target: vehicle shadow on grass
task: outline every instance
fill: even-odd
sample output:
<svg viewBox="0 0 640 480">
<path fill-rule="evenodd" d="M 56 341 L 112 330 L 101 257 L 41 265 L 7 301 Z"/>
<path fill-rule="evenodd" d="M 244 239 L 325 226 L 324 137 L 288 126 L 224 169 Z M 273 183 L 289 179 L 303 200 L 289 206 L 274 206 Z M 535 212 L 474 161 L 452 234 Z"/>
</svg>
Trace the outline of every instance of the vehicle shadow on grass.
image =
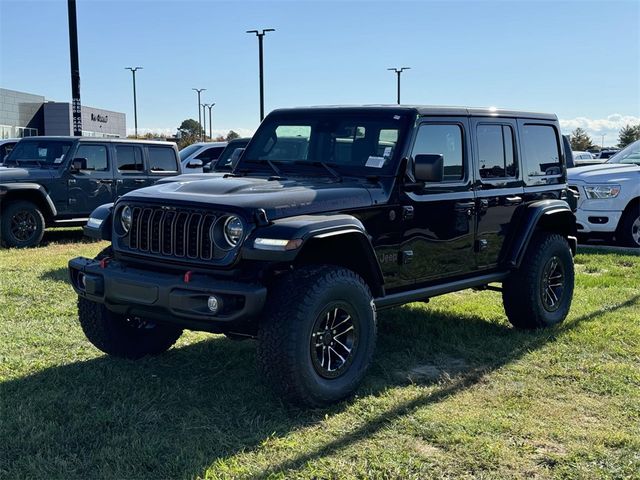
<svg viewBox="0 0 640 480">
<path fill-rule="evenodd" d="M 135 362 L 104 357 L 51 368 L 32 375 L 0 384 L 0 441 L 4 448 L 0 461 L 0 471 L 9 478 L 40 477 L 93 478 L 181 478 L 198 476 L 216 462 L 240 452 L 255 449 L 268 438 L 285 436 L 294 430 L 317 423 L 348 408 L 351 400 L 327 409 L 311 410 L 286 406 L 263 385 L 255 369 L 254 346 L 252 342 L 233 342 L 218 336 L 211 339 L 173 349 L 163 355 Z M 608 311 L 639 303 L 639 294 L 621 304 L 577 318 L 558 328 L 540 332 L 518 332 L 503 324 L 488 322 L 474 315 L 462 316 L 407 307 L 395 309 L 380 315 L 379 347 L 374 365 L 359 393 L 360 397 L 379 394 L 388 388 L 405 384 L 412 375 L 435 387 L 417 398 L 384 411 L 361 427 L 315 450 L 261 472 L 260 476 L 303 467 L 307 462 L 342 449 L 376 432 L 414 409 L 438 402 L 479 382 L 488 373 L 547 343 L 563 333 Z M 430 371 L 413 366 L 436 365 L 441 373 L 451 377 L 448 381 L 435 383 Z"/>
<path fill-rule="evenodd" d="M 61 228 L 47 229 L 44 234 L 43 239 L 40 245 L 42 247 L 52 244 L 59 244 L 82 243 L 88 244 L 97 242 L 96 240 L 84 235 L 82 228 L 78 227 L 79 228 Z"/>
</svg>

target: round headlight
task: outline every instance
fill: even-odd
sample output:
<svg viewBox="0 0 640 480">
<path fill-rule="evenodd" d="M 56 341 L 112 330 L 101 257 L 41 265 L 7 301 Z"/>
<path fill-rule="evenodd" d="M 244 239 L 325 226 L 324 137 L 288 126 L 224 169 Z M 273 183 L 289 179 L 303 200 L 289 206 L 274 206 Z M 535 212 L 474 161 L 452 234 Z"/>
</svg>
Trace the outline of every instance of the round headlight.
<svg viewBox="0 0 640 480">
<path fill-rule="evenodd" d="M 223 228 L 225 240 L 229 243 L 230 246 L 235 246 L 239 243 L 242 238 L 244 231 L 243 224 L 239 217 L 235 216 L 231 216 L 227 218 L 224 224 L 224 228 Z"/>
<path fill-rule="evenodd" d="M 122 210 L 121 212 L 120 221 L 122 227 L 125 233 L 126 233 L 130 230 L 132 223 L 132 210 L 129 206 L 125 206 Z"/>
</svg>

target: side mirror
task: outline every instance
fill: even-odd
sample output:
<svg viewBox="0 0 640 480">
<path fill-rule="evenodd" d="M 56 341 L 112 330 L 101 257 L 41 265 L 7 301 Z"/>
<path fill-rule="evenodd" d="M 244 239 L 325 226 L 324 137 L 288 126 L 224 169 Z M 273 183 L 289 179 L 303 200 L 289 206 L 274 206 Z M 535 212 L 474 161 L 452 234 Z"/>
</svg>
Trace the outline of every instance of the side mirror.
<svg viewBox="0 0 640 480">
<path fill-rule="evenodd" d="M 72 162 L 71 169 L 71 171 L 76 172 L 87 169 L 87 159 L 85 158 L 74 158 Z"/>
<path fill-rule="evenodd" d="M 442 182 L 444 174 L 444 163 L 442 154 L 420 154 L 415 156 L 414 161 L 414 171 L 416 180 L 424 182 Z"/>
<path fill-rule="evenodd" d="M 203 163 L 201 160 L 197 159 L 191 159 L 187 164 L 187 168 L 201 168 L 203 167 Z"/>
</svg>

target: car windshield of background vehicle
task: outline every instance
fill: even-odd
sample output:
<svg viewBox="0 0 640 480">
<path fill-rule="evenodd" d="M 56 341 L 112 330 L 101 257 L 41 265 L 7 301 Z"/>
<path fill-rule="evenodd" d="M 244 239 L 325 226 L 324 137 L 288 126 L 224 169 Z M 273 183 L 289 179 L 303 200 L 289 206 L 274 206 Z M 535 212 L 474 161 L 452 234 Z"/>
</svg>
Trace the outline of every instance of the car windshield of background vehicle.
<svg viewBox="0 0 640 480">
<path fill-rule="evenodd" d="M 65 161 L 65 156 L 73 143 L 68 141 L 46 140 L 41 140 L 37 141 L 19 141 L 4 162 L 4 166 L 21 166 L 58 167 Z"/>
<path fill-rule="evenodd" d="M 179 156 L 181 161 L 185 160 L 187 158 L 203 146 L 199 145 L 193 144 L 186 147 L 179 151 Z"/>
<path fill-rule="evenodd" d="M 296 119 L 289 115 L 281 117 L 276 116 L 266 120 L 256 134 L 244 153 L 236 170 L 254 170 L 262 165 L 272 173 L 274 168 L 269 167 L 269 162 L 285 173 L 301 172 L 332 176 L 331 169 L 335 168 L 345 174 L 352 173 L 361 173 L 369 175 L 386 174 L 395 166 L 398 143 L 406 124 L 406 117 L 392 113 L 387 114 L 352 116 L 337 114 L 307 114 Z"/>
<path fill-rule="evenodd" d="M 640 140 L 637 140 L 629 145 L 619 152 L 612 156 L 607 160 L 607 163 L 612 163 L 635 164 L 640 165 Z"/>
</svg>

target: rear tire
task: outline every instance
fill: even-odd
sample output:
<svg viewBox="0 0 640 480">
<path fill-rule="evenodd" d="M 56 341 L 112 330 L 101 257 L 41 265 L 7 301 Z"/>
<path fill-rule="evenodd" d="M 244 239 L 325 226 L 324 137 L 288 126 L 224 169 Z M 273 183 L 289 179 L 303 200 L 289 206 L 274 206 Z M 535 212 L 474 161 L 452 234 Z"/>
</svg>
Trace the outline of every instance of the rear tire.
<svg viewBox="0 0 640 480">
<path fill-rule="evenodd" d="M 636 203 L 635 205 L 628 209 L 621 221 L 621 227 L 619 233 L 620 241 L 624 246 L 640 248 L 640 203 Z"/>
<path fill-rule="evenodd" d="M 33 203 L 28 201 L 17 201 L 8 205 L 3 211 L 1 215 L 0 229 L 3 243 L 8 247 L 24 248 L 37 246 L 41 241 L 43 237 L 45 228 L 45 220 L 43 215 L 39 208 Z"/>
<path fill-rule="evenodd" d="M 506 314 L 513 326 L 522 329 L 533 329 L 547 327 L 561 323 L 566 317 L 570 309 L 574 286 L 574 267 L 572 254 L 567 240 L 560 235 L 540 232 L 532 238 L 520 268 L 512 273 L 503 284 L 503 301 Z"/>
<path fill-rule="evenodd" d="M 158 355 L 169 349 L 178 339 L 181 335 L 182 329 L 172 325 L 156 323 L 137 317 L 128 317 L 116 314 L 110 311 L 103 305 L 78 297 L 78 308 L 80 324 L 88 340 L 101 351 L 113 356 L 130 359 L 136 359 L 149 355 Z"/>
<path fill-rule="evenodd" d="M 364 376 L 371 361 L 375 345 L 376 329 L 376 313 L 371 292 L 364 280 L 351 270 L 333 266 L 305 266 L 283 277 L 270 289 L 264 316 L 259 326 L 257 354 L 258 366 L 268 383 L 288 401 L 314 407 L 327 405 L 343 399 L 353 394 Z"/>
</svg>

